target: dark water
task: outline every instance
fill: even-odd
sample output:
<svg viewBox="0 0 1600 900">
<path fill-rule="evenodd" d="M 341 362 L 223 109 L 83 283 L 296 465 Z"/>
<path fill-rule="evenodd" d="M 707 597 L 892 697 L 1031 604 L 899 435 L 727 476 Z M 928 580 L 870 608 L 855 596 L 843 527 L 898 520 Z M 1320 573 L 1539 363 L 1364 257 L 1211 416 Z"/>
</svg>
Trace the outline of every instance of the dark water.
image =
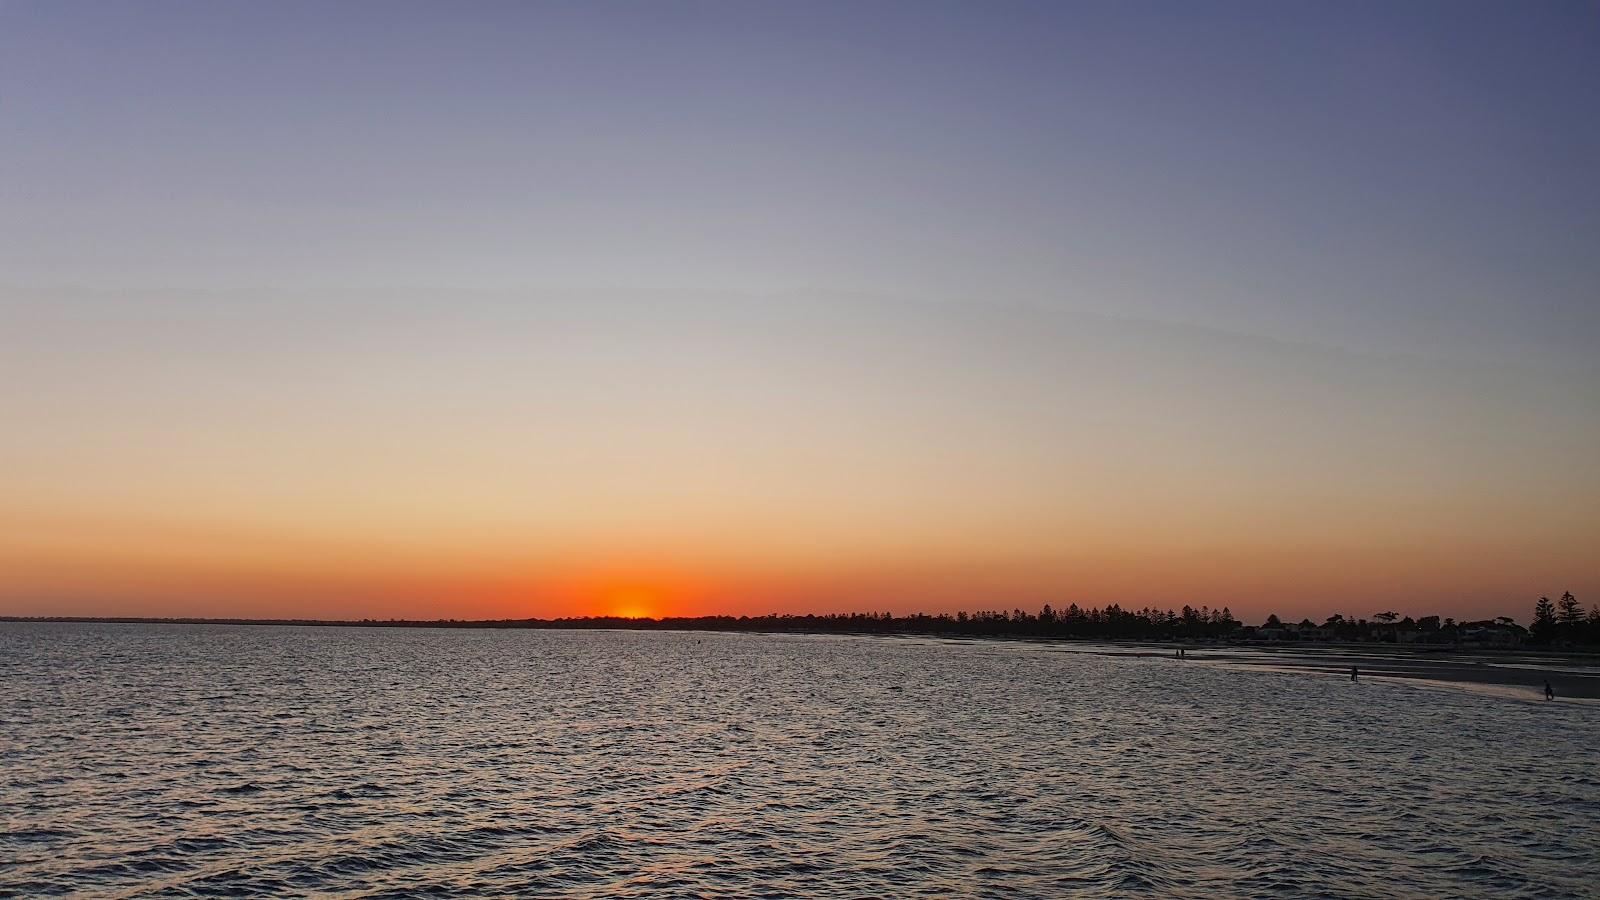
<svg viewBox="0 0 1600 900">
<path fill-rule="evenodd" d="M 0 893 L 134 895 L 239 894 L 615 896 L 1046 896 L 1079 895 L 1596 896 L 1600 862 L 1600 709 L 1304 675 L 1066 652 L 1044 645 L 745 635 L 0 624 Z"/>
</svg>

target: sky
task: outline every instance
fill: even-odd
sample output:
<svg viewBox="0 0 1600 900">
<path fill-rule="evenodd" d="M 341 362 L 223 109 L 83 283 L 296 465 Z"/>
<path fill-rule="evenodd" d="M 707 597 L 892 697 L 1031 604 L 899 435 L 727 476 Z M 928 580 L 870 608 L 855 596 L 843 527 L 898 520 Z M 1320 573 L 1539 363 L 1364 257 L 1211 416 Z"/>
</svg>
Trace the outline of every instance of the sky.
<svg viewBox="0 0 1600 900">
<path fill-rule="evenodd" d="M 431 618 L 983 609 L 1226 605 L 1240 618 L 1408 613 L 1526 618 L 1541 593 L 1600 600 L 1600 16 L 1593 3 L 150 3 L 0 2 L 0 614 Z"/>
</svg>

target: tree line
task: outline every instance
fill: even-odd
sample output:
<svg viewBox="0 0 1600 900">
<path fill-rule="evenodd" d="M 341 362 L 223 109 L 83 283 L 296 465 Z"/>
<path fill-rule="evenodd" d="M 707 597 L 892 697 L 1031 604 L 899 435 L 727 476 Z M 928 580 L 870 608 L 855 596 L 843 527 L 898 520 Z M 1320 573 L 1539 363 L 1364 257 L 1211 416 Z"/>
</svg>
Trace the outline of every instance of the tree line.
<svg viewBox="0 0 1600 900">
<path fill-rule="evenodd" d="M 1600 644 L 1600 607 L 1593 607 L 1586 613 L 1571 592 L 1564 592 L 1558 601 L 1552 602 L 1547 596 L 1541 596 L 1535 605 L 1534 615 L 1530 630 L 1532 640 L 1536 643 L 1577 643 Z"/>
<path fill-rule="evenodd" d="M 1415 618 L 1390 611 L 1375 613 L 1369 619 L 1335 613 L 1319 624 L 1308 619 L 1287 625 L 1274 613 L 1260 626 L 1248 626 L 1236 619 L 1228 607 L 1124 610 L 1119 604 L 1085 609 L 1074 603 L 1059 611 L 1047 603 L 1037 614 L 1018 609 L 933 614 L 851 613 L 847 614 L 677 617 L 639 620 L 604 617 L 553 620 L 547 627 L 789 632 L 904 633 L 985 636 L 1171 641 L 1268 639 L 1286 637 L 1362 642 L 1455 643 L 1491 632 L 1517 642 L 1545 645 L 1600 645 L 1600 606 L 1585 612 L 1570 592 L 1554 603 L 1541 596 L 1531 628 L 1523 628 L 1511 617 L 1461 621 L 1436 615 Z"/>
<path fill-rule="evenodd" d="M 262 624 L 521 629 L 602 629 L 907 634 L 1120 640 L 1190 641 L 1292 638 L 1350 641 L 1383 641 L 1451 644 L 1488 632 L 1512 637 L 1515 642 L 1560 646 L 1600 645 L 1600 606 L 1585 611 L 1569 591 L 1555 601 L 1539 597 L 1530 629 L 1521 627 L 1510 617 L 1461 622 L 1436 615 L 1414 618 L 1389 611 L 1374 613 L 1369 619 L 1334 613 L 1319 624 L 1307 619 L 1287 624 L 1274 613 L 1260 626 L 1247 626 L 1235 618 L 1228 607 L 1124 610 L 1119 604 L 1084 609 L 1074 602 L 1059 610 L 1046 603 L 1036 614 L 1021 609 L 908 615 L 866 612 L 827 614 L 643 618 L 599 617 L 480 620 L 272 620 L 266 619 L 156 618 L 0 617 L 4 620 L 219 624 Z"/>
</svg>

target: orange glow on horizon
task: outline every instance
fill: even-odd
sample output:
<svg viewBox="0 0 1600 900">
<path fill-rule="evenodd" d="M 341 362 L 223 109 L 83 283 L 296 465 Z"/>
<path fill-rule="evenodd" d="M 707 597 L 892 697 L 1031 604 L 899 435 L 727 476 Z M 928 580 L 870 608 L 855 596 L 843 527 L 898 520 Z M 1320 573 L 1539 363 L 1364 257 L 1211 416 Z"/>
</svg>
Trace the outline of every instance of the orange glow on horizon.
<svg viewBox="0 0 1600 900">
<path fill-rule="evenodd" d="M 602 615 L 631 619 L 652 619 L 661 618 L 658 599 L 652 592 L 642 589 L 623 589 L 614 592 L 608 597 Z"/>
<path fill-rule="evenodd" d="M 1399 530 L 1353 541 L 1327 525 L 1284 524 L 1271 542 L 1240 529 L 1188 546 L 1147 529 L 1136 537 L 1109 528 L 1048 552 L 999 554 L 980 546 L 873 547 L 869 553 L 820 559 L 614 547 L 561 559 L 483 550 L 469 555 L 456 546 L 327 536 L 199 523 L 86 518 L 0 516 L 0 615 L 74 615 L 356 619 L 501 619 L 591 617 L 650 618 L 860 612 L 931 613 L 1054 606 L 1227 606 L 1238 619 L 1257 623 L 1269 615 L 1320 620 L 1334 611 L 1357 617 L 1381 608 L 1467 618 L 1527 614 L 1526 586 L 1581 567 L 1581 540 L 1560 543 L 1534 535 L 1509 546 L 1469 532 L 1443 544 Z M 1159 571 L 1149 568 L 1152 551 L 1137 540 L 1163 546 Z M 1560 587 L 1585 598 L 1595 590 L 1576 580 Z"/>
</svg>

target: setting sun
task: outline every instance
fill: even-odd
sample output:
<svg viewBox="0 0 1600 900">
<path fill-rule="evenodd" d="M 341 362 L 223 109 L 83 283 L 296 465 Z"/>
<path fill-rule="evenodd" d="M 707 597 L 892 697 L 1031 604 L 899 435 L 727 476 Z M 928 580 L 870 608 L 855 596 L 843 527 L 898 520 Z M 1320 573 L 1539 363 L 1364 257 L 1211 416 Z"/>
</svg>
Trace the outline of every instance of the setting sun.
<svg viewBox="0 0 1600 900">
<path fill-rule="evenodd" d="M 1600 0 L 1184 0 L 484 2 L 0 0 L 0 803 L 0 895 L 287 894 L 937 896 L 1117 894 L 1469 897 L 1513 893 L 1600 899 L 1600 454 Z"/>
<path fill-rule="evenodd" d="M 613 592 L 609 597 L 606 615 L 632 619 L 653 618 L 659 617 L 657 598 L 648 591 L 632 589 Z"/>
</svg>

